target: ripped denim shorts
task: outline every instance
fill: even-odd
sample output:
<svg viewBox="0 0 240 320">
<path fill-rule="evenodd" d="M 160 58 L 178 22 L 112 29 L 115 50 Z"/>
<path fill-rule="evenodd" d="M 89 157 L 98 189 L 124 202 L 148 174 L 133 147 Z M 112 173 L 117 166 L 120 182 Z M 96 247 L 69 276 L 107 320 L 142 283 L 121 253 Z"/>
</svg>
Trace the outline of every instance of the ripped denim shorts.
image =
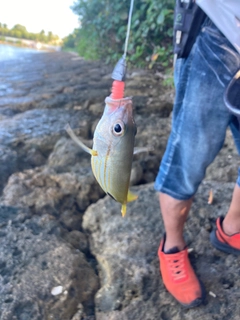
<svg viewBox="0 0 240 320">
<path fill-rule="evenodd" d="M 156 190 L 167 194 L 176 199 L 182 200 L 186 200 L 192 197 L 196 192 L 205 175 L 206 169 L 213 161 L 222 147 L 224 143 L 227 128 L 230 127 L 235 141 L 238 152 L 240 155 L 240 133 L 237 118 L 229 113 L 224 103 L 223 98 L 225 88 L 240 66 L 240 56 L 230 43 L 211 21 L 208 17 L 203 25 L 189 56 L 185 59 L 177 59 L 174 74 L 174 78 L 176 93 L 173 111 L 172 128 L 166 149 L 160 165 L 159 172 L 156 178 L 155 185 Z M 240 171 L 239 169 L 237 182 L 240 187 Z"/>
</svg>

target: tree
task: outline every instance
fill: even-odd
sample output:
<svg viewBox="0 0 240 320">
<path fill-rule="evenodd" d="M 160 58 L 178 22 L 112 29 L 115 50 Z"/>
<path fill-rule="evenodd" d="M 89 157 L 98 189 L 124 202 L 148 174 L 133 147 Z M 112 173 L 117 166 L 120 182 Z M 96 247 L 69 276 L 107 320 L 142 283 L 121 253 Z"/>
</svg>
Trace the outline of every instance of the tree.
<svg viewBox="0 0 240 320">
<path fill-rule="evenodd" d="M 11 29 L 13 36 L 14 36 L 18 38 L 27 38 L 28 33 L 26 27 L 19 24 L 17 24 Z"/>
<path fill-rule="evenodd" d="M 48 37 L 48 42 L 52 42 L 53 40 L 53 35 L 51 31 L 49 31 L 48 34 L 47 39 Z"/>
<path fill-rule="evenodd" d="M 44 30 L 41 30 L 40 33 L 36 34 L 34 33 L 28 32 L 25 26 L 19 24 L 13 25 L 15 26 L 11 29 L 8 29 L 6 24 L 0 23 L 0 35 L 5 36 L 10 36 L 18 38 L 28 39 L 38 41 L 47 42 L 45 43 L 50 43 L 53 41 L 59 40 L 59 38 L 57 35 L 53 35 L 51 31 L 46 35 Z"/>
<path fill-rule="evenodd" d="M 86 45 L 84 47 L 87 49 L 92 46 L 93 50 L 96 50 L 97 56 L 109 60 L 116 61 L 123 53 L 127 27 L 128 15 L 130 4 L 130 0 L 87 0 L 77 0 L 72 8 L 75 13 L 79 15 L 81 22 L 79 45 L 81 45 L 81 41 L 84 39 Z M 135 63 L 143 64 L 159 61 L 164 64 L 170 63 L 170 55 L 172 48 L 172 33 L 174 0 L 139 0 L 135 1 L 132 20 L 130 40 L 128 50 L 129 60 Z"/>
</svg>

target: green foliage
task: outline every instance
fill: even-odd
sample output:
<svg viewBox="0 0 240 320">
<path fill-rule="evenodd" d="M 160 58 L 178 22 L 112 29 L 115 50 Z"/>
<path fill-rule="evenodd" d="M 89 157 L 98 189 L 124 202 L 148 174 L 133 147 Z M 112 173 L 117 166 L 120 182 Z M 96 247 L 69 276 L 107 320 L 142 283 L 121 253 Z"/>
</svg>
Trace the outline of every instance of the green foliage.
<svg viewBox="0 0 240 320">
<path fill-rule="evenodd" d="M 163 81 L 163 86 L 166 87 L 170 88 L 174 88 L 174 81 L 173 72 L 173 68 L 168 68 L 166 71 L 166 76 L 164 80 Z"/>
<path fill-rule="evenodd" d="M 85 57 L 85 59 L 90 60 L 96 60 L 100 58 L 98 51 L 97 42 L 98 44 L 97 37 L 94 31 L 90 32 L 90 30 L 84 31 L 82 29 L 80 30 L 79 31 L 79 38 L 80 40 L 77 45 L 77 50 L 80 56 Z"/>
<path fill-rule="evenodd" d="M 53 35 L 52 32 L 48 32 L 46 36 L 44 29 L 43 31 L 42 29 L 40 33 L 31 33 L 27 31 L 26 27 L 19 24 L 16 24 L 12 29 L 8 29 L 7 25 L 5 24 L 0 23 L 0 36 L 5 36 L 17 38 L 22 39 L 32 40 L 39 41 L 41 42 L 54 44 L 55 42 L 59 40 L 59 38 L 57 35 Z"/>
<path fill-rule="evenodd" d="M 100 58 L 99 54 L 98 53 L 98 46 L 97 48 L 98 41 L 97 36 L 94 30 L 89 25 L 89 28 L 85 29 L 75 29 L 74 32 L 67 37 L 63 39 L 63 49 L 66 50 L 73 50 L 78 52 L 78 54 L 88 60 L 96 60 Z"/>
<path fill-rule="evenodd" d="M 74 40 L 74 46 L 77 46 L 81 51 L 81 55 L 95 58 L 93 57 L 104 59 L 108 62 L 116 62 L 119 57 L 123 54 L 126 35 L 130 0 L 77 0 L 72 8 L 75 13 L 79 15 L 81 22 L 81 28 Z M 147 65 L 151 68 L 154 64 L 158 63 L 166 67 L 171 64 L 172 49 L 173 17 L 174 0 L 137 0 L 134 4 L 130 38 L 128 49 L 128 60 L 136 65 L 142 66 Z M 66 41 L 66 47 L 68 41 L 72 45 L 72 36 L 70 35 Z"/>
</svg>

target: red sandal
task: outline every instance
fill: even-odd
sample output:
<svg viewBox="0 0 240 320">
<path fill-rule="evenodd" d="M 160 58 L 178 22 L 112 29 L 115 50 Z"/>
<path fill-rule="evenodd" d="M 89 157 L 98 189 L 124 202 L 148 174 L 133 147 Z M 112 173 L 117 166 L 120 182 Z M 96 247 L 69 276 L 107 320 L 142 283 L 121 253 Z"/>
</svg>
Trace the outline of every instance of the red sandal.
<svg viewBox="0 0 240 320">
<path fill-rule="evenodd" d="M 219 217 L 216 221 L 216 230 L 213 230 L 210 235 L 210 240 L 213 246 L 219 250 L 232 254 L 240 255 L 240 233 L 237 233 L 230 236 L 224 233 L 223 229 L 222 228 L 223 217 Z"/>
</svg>

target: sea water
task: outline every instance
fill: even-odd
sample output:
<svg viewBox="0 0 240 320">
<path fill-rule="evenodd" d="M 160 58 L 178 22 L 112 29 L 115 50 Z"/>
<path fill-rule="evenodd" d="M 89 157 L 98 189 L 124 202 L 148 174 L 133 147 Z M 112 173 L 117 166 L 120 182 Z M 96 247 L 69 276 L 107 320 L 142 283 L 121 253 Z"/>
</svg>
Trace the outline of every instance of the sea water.
<svg viewBox="0 0 240 320">
<path fill-rule="evenodd" d="M 0 61 L 15 60 L 24 60 L 26 54 L 32 53 L 36 53 L 43 52 L 29 48 L 24 48 L 13 46 L 2 44 L 0 44 Z"/>
</svg>

